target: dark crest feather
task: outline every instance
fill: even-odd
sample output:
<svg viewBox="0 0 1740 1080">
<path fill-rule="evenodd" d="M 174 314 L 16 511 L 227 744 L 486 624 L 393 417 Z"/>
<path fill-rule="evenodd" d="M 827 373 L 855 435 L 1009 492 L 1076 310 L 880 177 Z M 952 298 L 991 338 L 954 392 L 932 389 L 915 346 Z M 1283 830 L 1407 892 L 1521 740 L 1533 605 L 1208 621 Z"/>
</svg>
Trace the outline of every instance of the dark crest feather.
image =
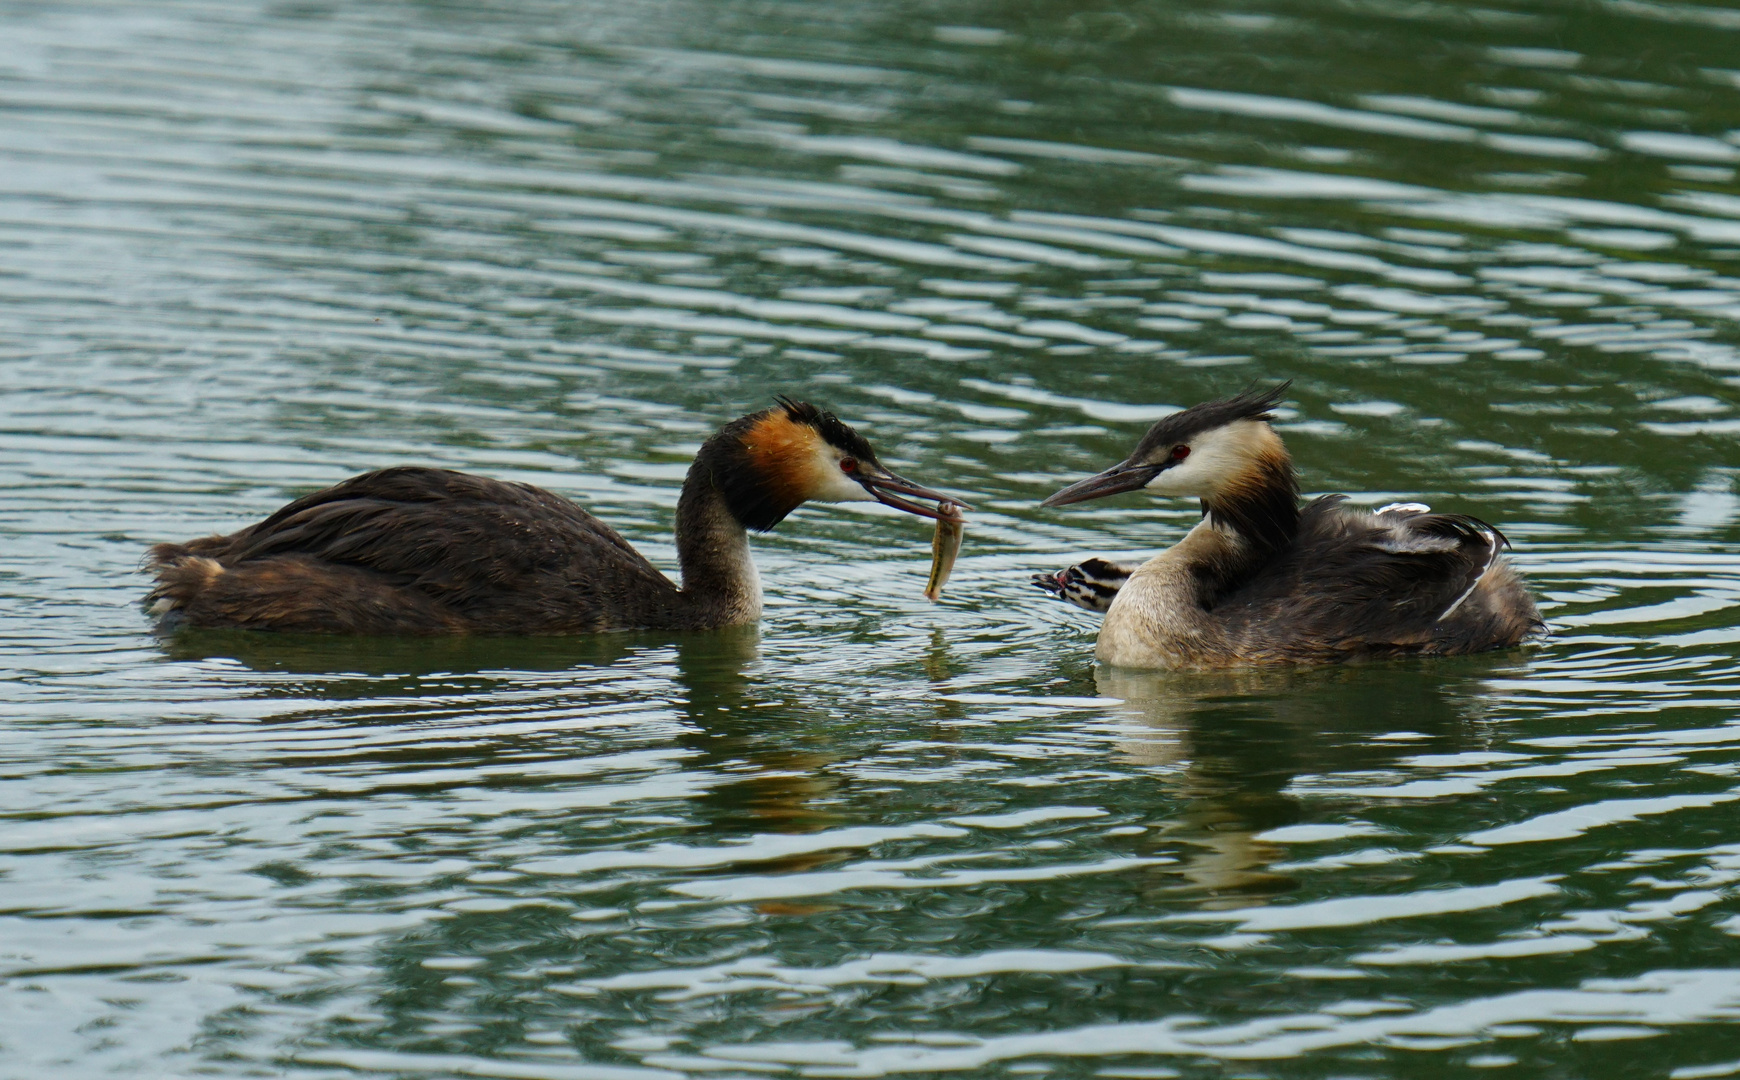
<svg viewBox="0 0 1740 1080">
<path fill-rule="evenodd" d="M 851 427 L 838 419 L 836 415 L 809 403 L 795 400 L 783 395 L 777 395 L 774 399 L 792 421 L 809 424 L 829 443 L 861 461 L 876 463 L 875 453 L 869 442 Z"/>
<path fill-rule="evenodd" d="M 1199 404 L 1162 418 L 1153 425 L 1130 457 L 1134 461 L 1146 460 L 1152 453 L 1169 450 L 1172 446 L 1187 443 L 1198 434 L 1242 420 L 1267 422 L 1275 419 L 1273 411 L 1284 399 L 1292 383 L 1288 380 L 1272 388 L 1262 389 L 1254 383 L 1235 396 Z"/>
</svg>

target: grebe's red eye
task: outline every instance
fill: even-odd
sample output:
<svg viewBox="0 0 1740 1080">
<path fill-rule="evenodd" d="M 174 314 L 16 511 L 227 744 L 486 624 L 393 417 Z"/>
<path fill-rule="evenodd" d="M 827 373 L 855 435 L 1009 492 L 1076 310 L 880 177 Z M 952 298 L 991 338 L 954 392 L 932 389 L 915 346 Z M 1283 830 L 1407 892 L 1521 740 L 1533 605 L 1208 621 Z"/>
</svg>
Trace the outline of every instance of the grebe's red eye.
<svg viewBox="0 0 1740 1080">
<path fill-rule="evenodd" d="M 850 473 L 856 472 L 858 468 L 858 463 L 856 459 L 848 457 L 840 461 L 839 466 L 843 472 Z"/>
<path fill-rule="evenodd" d="M 1190 447 L 1186 445 L 1176 445 L 1171 452 L 1171 458 L 1175 461 L 1180 461 L 1186 458 L 1190 453 Z"/>
</svg>

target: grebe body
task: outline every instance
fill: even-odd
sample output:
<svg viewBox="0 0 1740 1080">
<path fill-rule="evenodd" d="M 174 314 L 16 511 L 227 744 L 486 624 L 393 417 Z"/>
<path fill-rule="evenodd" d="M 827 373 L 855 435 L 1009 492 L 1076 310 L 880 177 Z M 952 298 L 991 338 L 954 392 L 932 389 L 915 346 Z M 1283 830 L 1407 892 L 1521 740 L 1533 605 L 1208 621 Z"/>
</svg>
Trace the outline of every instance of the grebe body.
<svg viewBox="0 0 1740 1080">
<path fill-rule="evenodd" d="M 876 500 L 928 518 L 937 512 L 901 496 L 941 502 L 946 496 L 904 480 L 881 466 L 867 440 L 835 417 L 809 404 L 781 399 L 779 405 L 730 422 L 702 445 L 685 480 L 676 511 L 676 539 L 682 584 L 669 580 L 609 526 L 569 500 L 536 487 L 433 468 L 397 467 L 366 473 L 300 499 L 238 533 L 152 547 L 147 564 L 158 580 L 145 603 L 166 625 L 370 635 L 524 634 L 565 635 L 632 629 L 702 629 L 753 622 L 762 612 L 761 585 L 749 551 L 748 531 L 768 531 L 804 502 Z"/>
<path fill-rule="evenodd" d="M 1348 507 L 1344 496 L 1325 496 L 1302 506 L 1291 459 L 1269 422 L 1285 386 L 1194 406 L 1157 422 L 1126 461 L 1050 496 L 1043 505 L 1058 506 L 1137 489 L 1200 499 L 1204 517 L 1179 543 L 1137 567 L 1096 559 L 1034 580 L 1051 594 L 1106 615 L 1095 651 L 1102 663 L 1129 668 L 1206 669 L 1278 663 L 1325 663 L 1386 656 L 1463 654 L 1515 645 L 1545 627 L 1526 588 L 1502 555 L 1509 542 L 1494 526 L 1465 515 L 1435 514 L 1419 503 L 1392 504 L 1372 513 Z"/>
</svg>

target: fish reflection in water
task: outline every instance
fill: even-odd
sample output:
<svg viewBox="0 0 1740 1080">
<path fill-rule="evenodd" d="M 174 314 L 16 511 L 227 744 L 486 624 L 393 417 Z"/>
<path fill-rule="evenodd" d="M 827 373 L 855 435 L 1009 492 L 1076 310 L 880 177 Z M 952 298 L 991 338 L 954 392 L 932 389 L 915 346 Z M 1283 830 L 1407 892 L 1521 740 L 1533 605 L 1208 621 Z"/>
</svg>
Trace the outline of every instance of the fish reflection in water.
<svg viewBox="0 0 1740 1080">
<path fill-rule="evenodd" d="M 1483 681 L 1507 665 L 1492 657 L 1319 668 L 1198 673 L 1145 672 L 1101 666 L 1094 673 L 1099 695 L 1121 700 L 1114 713 L 1148 730 L 1133 732 L 1118 744 L 1121 755 L 1131 765 L 1166 768 L 1176 777 L 1170 784 L 1184 804 L 1174 819 L 1149 833 L 1150 846 L 1180 856 L 1182 865 L 1167 868 L 1165 889 L 1198 894 L 1205 907 L 1234 907 L 1293 890 L 1299 882 L 1276 865 L 1289 861 L 1288 846 L 1263 838 L 1269 831 L 1300 823 L 1301 802 L 1287 790 L 1301 776 L 1387 768 L 1414 754 L 1461 752 L 1482 739 L 1476 724 L 1488 708 Z"/>
</svg>

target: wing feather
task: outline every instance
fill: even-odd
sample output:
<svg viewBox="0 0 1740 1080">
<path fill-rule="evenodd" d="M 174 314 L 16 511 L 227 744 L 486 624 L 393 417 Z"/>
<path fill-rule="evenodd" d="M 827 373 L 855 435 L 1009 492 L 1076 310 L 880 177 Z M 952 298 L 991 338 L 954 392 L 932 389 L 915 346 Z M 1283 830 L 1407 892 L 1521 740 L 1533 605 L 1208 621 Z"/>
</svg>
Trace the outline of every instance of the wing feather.
<svg viewBox="0 0 1740 1080">
<path fill-rule="evenodd" d="M 1302 512 L 1299 539 L 1289 553 L 1215 604 L 1229 625 L 1254 636 L 1301 642 L 1330 654 L 1379 649 L 1392 652 L 1427 647 L 1442 633 L 1440 624 L 1452 617 L 1498 562 L 1508 542 L 1495 527 L 1469 515 L 1424 513 L 1412 507 L 1372 514 L 1348 510 L 1338 495 L 1311 502 Z"/>
<path fill-rule="evenodd" d="M 366 569 L 461 608 L 501 595 L 504 587 L 527 588 L 544 578 L 571 578 L 577 574 L 598 579 L 599 587 L 613 592 L 639 586 L 674 592 L 677 587 L 613 530 L 573 502 L 536 487 L 436 469 L 401 467 L 364 474 L 291 503 L 260 523 L 236 534 L 220 561 L 228 565 L 277 556 L 299 556 Z"/>
</svg>

